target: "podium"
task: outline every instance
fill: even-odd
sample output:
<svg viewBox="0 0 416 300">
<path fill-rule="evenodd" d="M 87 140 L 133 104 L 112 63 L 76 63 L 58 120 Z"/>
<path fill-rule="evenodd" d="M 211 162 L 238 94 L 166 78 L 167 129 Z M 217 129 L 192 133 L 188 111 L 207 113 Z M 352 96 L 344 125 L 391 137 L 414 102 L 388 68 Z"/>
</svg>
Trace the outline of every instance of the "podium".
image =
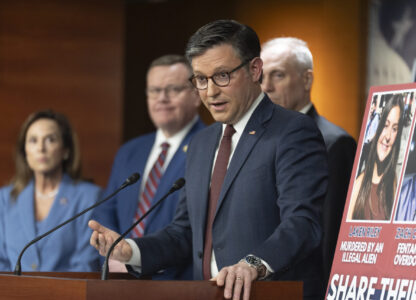
<svg viewBox="0 0 416 300">
<path fill-rule="evenodd" d="M 107 281 L 100 280 L 100 273 L 96 272 L 87 273 L 69 272 L 24 272 L 22 276 L 18 276 L 5 272 L 0 274 L 0 299 L 21 299 L 42 300 L 49 299 L 72 300 L 96 299 L 105 300 L 124 299 L 122 300 L 137 299 L 165 300 L 170 299 L 193 300 L 210 300 L 223 299 L 223 289 L 216 286 L 214 282 L 206 281 L 163 281 L 139 280 L 126 273 L 110 273 Z M 250 299 L 256 300 L 260 299 L 265 300 L 271 299 L 302 300 L 302 282 L 286 281 L 257 281 L 253 283 Z"/>
</svg>

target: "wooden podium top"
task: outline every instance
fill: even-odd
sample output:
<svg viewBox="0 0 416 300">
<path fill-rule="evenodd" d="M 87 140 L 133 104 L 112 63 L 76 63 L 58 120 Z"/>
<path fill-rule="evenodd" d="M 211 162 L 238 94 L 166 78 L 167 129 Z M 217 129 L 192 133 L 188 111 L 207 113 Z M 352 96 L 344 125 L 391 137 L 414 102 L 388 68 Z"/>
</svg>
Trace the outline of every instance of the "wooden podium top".
<svg viewBox="0 0 416 300">
<path fill-rule="evenodd" d="M 186 300 L 223 299 L 223 289 L 216 286 L 214 282 L 206 281 L 165 281 L 137 280 L 131 275 L 124 273 L 110 273 L 110 279 L 105 281 L 100 280 L 100 274 L 93 272 L 89 273 L 67 272 L 62 273 L 50 272 L 24 272 L 22 276 L 17 276 L 10 273 L 0 273 L 0 299 L 57 299 L 61 300 L 98 299 L 102 300 L 109 299 L 121 299 L 125 300 L 132 299 L 177 299 Z M 274 281 L 256 281 L 253 285 L 250 299 L 259 299 L 266 300 L 271 299 L 302 300 L 302 282 Z"/>
</svg>

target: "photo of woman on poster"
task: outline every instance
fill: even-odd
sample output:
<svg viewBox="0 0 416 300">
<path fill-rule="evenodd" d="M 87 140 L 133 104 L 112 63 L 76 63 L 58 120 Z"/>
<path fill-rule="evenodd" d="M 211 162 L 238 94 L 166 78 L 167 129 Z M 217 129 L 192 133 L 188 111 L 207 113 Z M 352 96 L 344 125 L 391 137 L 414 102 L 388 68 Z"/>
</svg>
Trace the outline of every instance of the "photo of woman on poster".
<svg viewBox="0 0 416 300">
<path fill-rule="evenodd" d="M 401 136 L 403 128 L 404 116 L 403 94 L 394 94 L 391 99 L 387 100 L 381 114 L 380 120 L 365 164 L 364 170 L 359 174 L 354 183 L 349 209 L 347 216 L 347 220 L 388 220 L 390 219 L 397 183 L 397 177 L 396 170 L 400 149 Z"/>
</svg>

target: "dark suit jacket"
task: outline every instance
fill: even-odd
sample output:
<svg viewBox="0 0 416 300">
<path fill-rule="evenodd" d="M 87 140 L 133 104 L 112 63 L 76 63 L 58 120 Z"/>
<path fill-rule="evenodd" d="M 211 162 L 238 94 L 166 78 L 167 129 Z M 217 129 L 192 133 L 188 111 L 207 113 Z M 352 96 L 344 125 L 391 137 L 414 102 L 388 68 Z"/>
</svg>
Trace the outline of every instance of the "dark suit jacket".
<svg viewBox="0 0 416 300">
<path fill-rule="evenodd" d="M 132 173 L 137 172 L 143 174 L 145 166 L 156 136 L 155 132 L 132 139 L 120 148 L 115 158 L 110 177 L 106 190 L 104 194 L 107 195 L 117 189 Z M 137 210 L 141 180 L 139 182 L 123 190 L 110 200 L 97 208 L 93 214 L 93 218 L 105 226 L 110 228 L 115 231 L 121 233 L 127 230 L 132 224 L 134 219 L 134 215 Z M 182 142 L 161 178 L 158 188 L 151 204 L 153 204 L 169 191 L 175 181 L 184 176 L 185 168 L 186 150 L 192 136 L 205 126 L 199 119 L 191 129 Z M 155 232 L 163 228 L 170 223 L 173 219 L 177 206 L 179 195 L 176 193 L 171 195 L 146 218 L 145 235 Z M 192 279 L 191 271 L 184 275 L 176 270 L 167 270 L 164 274 L 155 276 L 154 279 Z"/>
<path fill-rule="evenodd" d="M 322 245 L 323 259 L 324 284 L 326 285 L 330 273 L 342 216 L 344 208 L 356 150 L 356 141 L 345 131 L 318 114 L 314 106 L 306 114 L 314 119 L 323 136 L 326 146 L 328 154 L 329 180 L 327 194 L 324 201 L 323 212 L 323 232 L 324 232 Z"/>
<path fill-rule="evenodd" d="M 235 264 L 247 254 L 253 254 L 265 260 L 274 271 L 273 280 L 304 280 L 304 296 L 311 297 L 319 295 L 323 289 L 319 275 L 320 263 L 319 245 L 321 241 L 321 206 L 327 187 L 327 163 L 325 146 L 322 137 L 313 120 L 302 114 L 290 111 L 273 104 L 266 95 L 251 117 L 237 145 L 227 172 L 220 196 L 213 226 L 213 247 L 218 269 Z M 189 147 L 186 168 L 186 186 L 182 191 L 178 210 L 174 220 L 167 228 L 157 234 L 136 240 L 141 252 L 143 273 L 152 272 L 192 256 L 194 263 L 194 279 L 202 280 L 202 256 L 208 197 L 214 155 L 222 133 L 222 124 L 216 123 L 196 134 Z"/>
</svg>

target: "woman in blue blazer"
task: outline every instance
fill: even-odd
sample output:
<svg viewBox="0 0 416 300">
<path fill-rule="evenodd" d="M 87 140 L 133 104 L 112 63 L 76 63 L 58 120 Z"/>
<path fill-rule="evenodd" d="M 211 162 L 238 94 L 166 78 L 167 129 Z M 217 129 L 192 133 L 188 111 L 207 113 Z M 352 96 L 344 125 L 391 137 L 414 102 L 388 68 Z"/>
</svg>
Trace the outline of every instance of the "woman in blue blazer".
<svg viewBox="0 0 416 300">
<path fill-rule="evenodd" d="M 19 253 L 28 242 L 66 220 L 96 202 L 101 194 L 100 188 L 93 184 L 81 180 L 81 169 L 79 152 L 76 142 L 75 134 L 65 116 L 49 110 L 35 113 L 30 116 L 23 125 L 19 135 L 15 156 L 16 173 L 12 179 L 11 184 L 0 189 L 0 271 L 12 271 L 16 263 Z M 86 225 L 92 214 L 87 213 L 79 218 L 29 247 L 24 254 L 21 262 L 23 271 L 93 271 L 99 269 L 98 253 L 89 244 L 90 233 Z"/>
</svg>

